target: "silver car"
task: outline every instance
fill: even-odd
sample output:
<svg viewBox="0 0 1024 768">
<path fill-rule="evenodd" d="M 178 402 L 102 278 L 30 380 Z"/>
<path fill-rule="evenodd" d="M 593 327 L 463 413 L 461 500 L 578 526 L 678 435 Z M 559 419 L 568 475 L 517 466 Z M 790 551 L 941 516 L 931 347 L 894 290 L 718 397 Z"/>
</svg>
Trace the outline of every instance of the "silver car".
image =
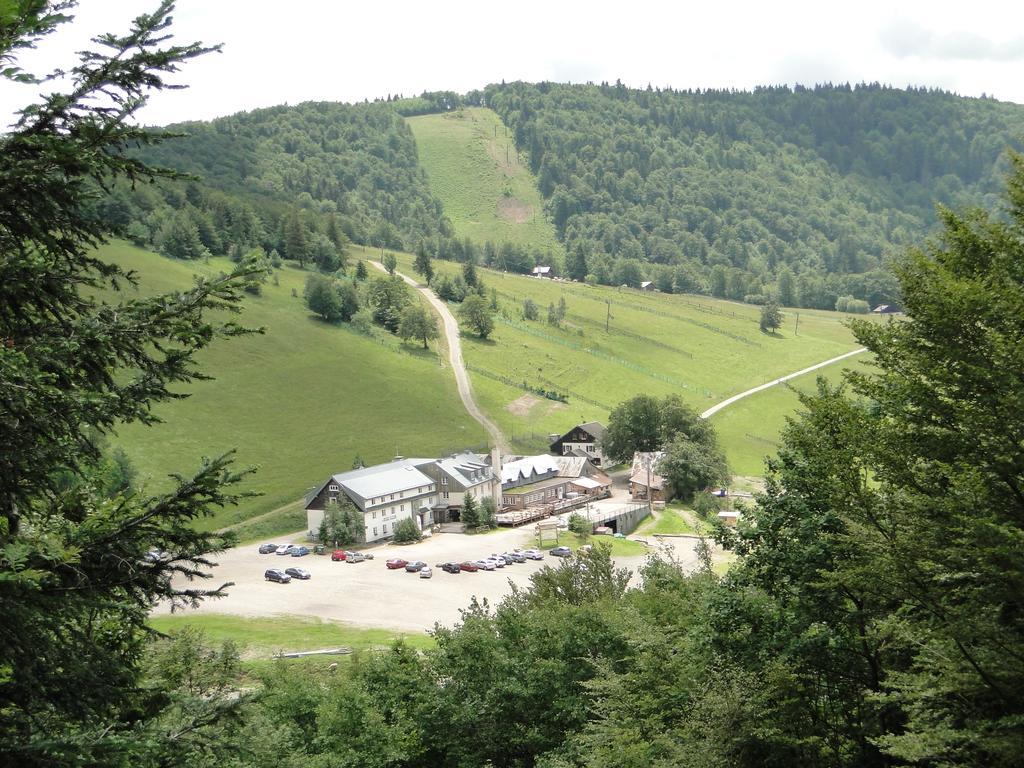
<svg viewBox="0 0 1024 768">
<path fill-rule="evenodd" d="M 481 560 L 473 561 L 478 568 L 482 570 L 491 571 L 496 570 L 497 566 L 496 562 L 492 560 L 486 559 Z"/>
</svg>

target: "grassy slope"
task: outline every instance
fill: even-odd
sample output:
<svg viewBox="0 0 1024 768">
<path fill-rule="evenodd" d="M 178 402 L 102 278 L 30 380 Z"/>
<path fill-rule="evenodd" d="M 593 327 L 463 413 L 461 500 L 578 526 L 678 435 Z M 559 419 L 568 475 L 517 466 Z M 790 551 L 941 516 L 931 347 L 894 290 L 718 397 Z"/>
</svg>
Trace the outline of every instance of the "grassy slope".
<svg viewBox="0 0 1024 768">
<path fill-rule="evenodd" d="M 776 452 L 780 435 L 786 424 L 786 418 L 795 414 L 799 408 L 798 392 L 813 392 L 818 378 L 823 377 L 833 384 L 841 383 L 843 371 L 862 367 L 870 358 L 865 355 L 848 359 L 751 396 L 715 414 L 711 419 L 723 444 L 727 447 L 727 453 L 733 472 L 738 475 L 763 476 L 765 458 Z"/>
<path fill-rule="evenodd" d="M 416 140 L 421 166 L 426 170 L 433 193 L 440 198 L 458 236 L 470 238 L 476 242 L 514 243 L 560 254 L 563 248 L 556 238 L 553 226 L 543 213 L 543 202 L 529 168 L 518 160 L 513 140 L 496 114 L 487 108 L 468 108 L 449 113 L 419 116 L 407 120 Z"/>
<path fill-rule="evenodd" d="M 664 295 L 556 282 L 480 270 L 486 285 L 497 289 L 504 320 L 500 319 L 491 338 L 483 341 L 468 333 L 463 336 L 464 356 L 471 370 L 476 398 L 521 450 L 543 450 L 548 433 L 562 432 L 582 420 L 606 420 L 610 407 L 640 392 L 661 395 L 676 392 L 700 411 L 740 391 L 857 348 L 838 313 L 800 310 L 799 336 L 794 334 L 795 312 L 786 312 L 784 329 L 772 337 L 758 332 L 759 308 L 701 297 Z M 772 441 L 795 402 L 768 398 L 766 406 L 746 408 L 722 437 L 730 459 L 747 469 L 751 466 L 745 434 L 750 433 Z M 568 405 L 540 398 L 523 398 L 525 389 L 495 380 L 494 376 L 568 392 Z M 569 316 L 561 329 L 546 324 L 546 307 L 565 296 Z M 521 319 L 522 300 L 528 296 L 540 305 L 542 320 L 528 323 Z M 435 268 L 443 272 L 457 273 L 459 265 L 436 261 Z M 411 257 L 399 254 L 400 269 L 411 275 Z M 611 310 L 610 331 L 603 330 L 609 301 Z M 518 400 L 520 407 L 515 414 L 509 405 Z"/>
<path fill-rule="evenodd" d="M 218 342 L 200 356 L 203 370 L 217 379 L 189 386 L 190 399 L 159 406 L 156 411 L 167 423 L 151 428 L 129 424 L 118 435 L 151 490 L 165 485 L 168 472 L 189 472 L 203 455 L 214 455 L 238 447 L 238 465 L 260 465 L 260 471 L 248 485 L 265 494 L 203 523 L 216 528 L 293 502 L 329 473 L 349 469 L 357 452 L 367 462 L 387 460 L 397 452 L 407 455 L 429 455 L 486 442 L 483 432 L 462 409 L 450 370 L 441 367 L 435 352 L 403 347 L 391 338 L 372 340 L 344 327 L 331 327 L 310 316 L 300 297 L 306 273 L 288 268 L 279 272 L 279 286 L 267 283 L 262 296 L 248 298 L 241 318 L 244 324 L 267 327 L 266 335 Z M 142 291 L 151 292 L 187 287 L 194 273 L 228 268 L 228 263 L 178 263 L 119 242 L 104 247 L 103 256 L 139 272 Z M 305 518 L 295 509 L 276 520 L 278 532 Z M 252 535 L 268 535 L 275 531 L 272 523 Z"/>
</svg>

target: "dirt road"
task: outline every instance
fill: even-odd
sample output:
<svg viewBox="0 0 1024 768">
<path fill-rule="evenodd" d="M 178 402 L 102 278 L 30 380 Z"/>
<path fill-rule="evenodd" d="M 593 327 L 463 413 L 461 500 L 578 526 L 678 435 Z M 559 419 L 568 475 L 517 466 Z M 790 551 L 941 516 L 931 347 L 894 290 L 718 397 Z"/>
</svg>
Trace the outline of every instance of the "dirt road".
<svg viewBox="0 0 1024 768">
<path fill-rule="evenodd" d="M 784 382 L 850 357 L 867 351 L 866 348 L 860 348 L 779 378 L 733 396 L 715 405 L 701 413 L 701 418 L 707 419 L 719 411 L 741 399 L 765 390 Z"/>
<path fill-rule="evenodd" d="M 449 361 L 455 374 L 459 395 L 467 411 L 474 420 L 481 424 L 502 453 L 508 453 L 508 444 L 498 426 L 485 415 L 473 399 L 471 385 L 462 357 L 459 329 L 457 322 L 444 301 L 437 297 L 429 287 L 420 284 L 408 276 L 395 272 L 398 276 L 408 284 L 418 290 L 430 303 L 441 317 L 449 353 Z M 380 262 L 370 261 L 373 266 L 382 271 L 387 271 Z"/>
</svg>

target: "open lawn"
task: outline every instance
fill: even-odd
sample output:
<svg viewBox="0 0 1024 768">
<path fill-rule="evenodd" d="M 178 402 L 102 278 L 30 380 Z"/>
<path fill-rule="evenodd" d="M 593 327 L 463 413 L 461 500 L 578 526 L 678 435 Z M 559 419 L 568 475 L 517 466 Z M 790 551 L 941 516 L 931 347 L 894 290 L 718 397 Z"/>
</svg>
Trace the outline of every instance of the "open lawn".
<svg viewBox="0 0 1024 768">
<path fill-rule="evenodd" d="M 485 108 L 464 108 L 452 112 L 407 118 L 408 123 L 416 140 L 420 164 L 426 171 L 432 192 L 440 199 L 457 235 L 481 243 L 489 240 L 498 244 L 507 242 L 538 249 L 543 253 L 562 254 L 563 247 L 556 237 L 554 227 L 544 214 L 541 196 L 529 167 L 517 154 L 514 141 L 495 112 Z"/>
<path fill-rule="evenodd" d="M 841 314 L 806 310 L 786 310 L 783 329 L 771 335 L 758 331 L 759 308 L 705 297 L 663 294 L 538 279 L 479 269 L 486 286 L 497 290 L 499 310 L 494 333 L 486 341 L 464 332 L 463 351 L 478 402 L 501 427 L 515 448 L 523 452 L 545 450 L 549 433 L 562 433 L 578 422 L 606 419 L 610 410 L 621 401 L 642 392 L 659 396 L 677 392 L 699 412 L 734 394 L 857 348 Z M 768 397 L 760 408 L 748 409 L 723 432 L 723 445 L 741 474 L 760 474 L 760 468 L 751 469 L 748 433 L 758 435 L 762 425 L 781 424 L 796 402 Z M 565 298 L 567 318 L 557 327 L 546 323 L 547 308 Z M 529 297 L 540 307 L 541 320 L 528 322 L 522 318 L 522 302 Z M 435 270 L 453 275 L 462 268 L 457 264 L 435 261 Z M 400 270 L 413 275 L 410 255 L 398 254 Z M 566 402 L 545 398 L 541 389 L 564 394 Z M 774 440 L 779 426 L 765 430 L 762 439 Z M 715 418 L 725 418 L 745 400 Z"/>
<path fill-rule="evenodd" d="M 487 443 L 482 429 L 463 411 L 450 369 L 443 367 L 433 347 L 425 352 L 415 344 L 404 345 L 385 332 L 374 338 L 361 335 L 345 325 L 331 326 L 310 315 L 301 298 L 307 272 L 289 267 L 277 271 L 277 285 L 268 280 L 261 296 L 247 297 L 241 323 L 267 328 L 264 335 L 219 341 L 199 356 L 203 371 L 216 379 L 187 386 L 189 399 L 159 405 L 155 411 L 166 423 L 152 427 L 126 425 L 113 442 L 124 445 L 148 490 L 165 489 L 170 472 L 188 473 L 198 465 L 199 458 L 237 448 L 237 466 L 258 465 L 259 471 L 245 486 L 264 494 L 201 523 L 210 529 L 232 524 L 293 503 L 330 473 L 349 470 L 357 453 L 367 464 L 387 460 L 396 455 L 435 455 Z M 228 261 L 213 259 L 210 263 L 174 261 L 116 241 L 102 249 L 102 257 L 137 271 L 142 293 L 188 288 L 194 274 L 229 269 Z M 304 515 L 294 505 L 239 532 L 245 540 L 296 530 L 304 524 Z"/>
<path fill-rule="evenodd" d="M 844 360 L 743 399 L 712 416 L 711 420 L 726 451 L 732 471 L 735 475 L 763 476 L 765 457 L 775 454 L 781 433 L 786 425 L 786 417 L 795 415 L 800 408 L 798 392 L 814 392 L 819 376 L 834 385 L 840 383 L 845 370 L 861 368 L 872 359 L 865 354 Z"/>
<path fill-rule="evenodd" d="M 251 618 L 221 614 L 190 614 L 186 615 L 154 616 L 149 618 L 149 625 L 158 632 L 169 633 L 191 626 L 202 631 L 208 643 L 217 645 L 230 640 L 237 645 L 246 669 L 251 672 L 266 667 L 277 653 L 316 650 L 340 647 L 346 647 L 356 651 L 385 647 L 400 637 L 411 647 L 422 649 L 434 647 L 434 640 L 427 635 L 415 633 L 398 633 L 392 630 L 358 628 L 338 622 L 299 617 Z M 284 660 L 284 663 L 326 667 L 333 662 L 342 662 L 352 657 L 342 655 L 306 657 L 294 660 Z"/>
<path fill-rule="evenodd" d="M 710 530 L 708 526 L 696 518 L 693 512 L 678 504 L 670 504 L 664 509 L 653 513 L 651 517 L 642 523 L 634 533 L 639 536 L 670 535 L 689 535 L 709 534 Z"/>
</svg>

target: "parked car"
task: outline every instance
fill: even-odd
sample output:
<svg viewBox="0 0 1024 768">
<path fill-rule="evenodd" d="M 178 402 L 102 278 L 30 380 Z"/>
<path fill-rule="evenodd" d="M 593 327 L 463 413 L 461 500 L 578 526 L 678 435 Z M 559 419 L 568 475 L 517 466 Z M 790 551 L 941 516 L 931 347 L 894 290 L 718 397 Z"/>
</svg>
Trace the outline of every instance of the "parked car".
<svg viewBox="0 0 1024 768">
<path fill-rule="evenodd" d="M 300 557 L 305 556 L 311 553 L 311 549 L 305 546 L 297 546 L 291 550 L 290 555 L 293 557 Z"/>
<path fill-rule="evenodd" d="M 540 550 L 534 549 L 523 550 L 522 553 L 527 559 L 532 560 L 544 560 L 544 554 Z"/>
<path fill-rule="evenodd" d="M 334 550 L 331 555 L 331 561 L 342 561 L 346 560 L 347 553 L 343 550 Z"/>
<path fill-rule="evenodd" d="M 406 562 L 405 569 L 408 572 L 416 572 L 428 566 L 424 561 L 415 560 L 407 563 Z"/>
<path fill-rule="evenodd" d="M 277 549 L 279 545 L 270 543 L 261 544 L 258 550 L 260 554 L 267 554 L 274 553 Z"/>
<path fill-rule="evenodd" d="M 375 555 L 371 552 L 364 552 L 362 554 L 365 560 L 373 560 Z"/>
<path fill-rule="evenodd" d="M 408 565 L 408 561 L 400 558 L 394 558 L 386 561 L 386 567 L 393 570 L 396 569 L 400 569 L 405 567 Z"/>
<path fill-rule="evenodd" d="M 459 564 L 460 569 L 464 571 L 471 572 L 476 572 L 480 569 L 474 562 L 466 561 Z"/>
<path fill-rule="evenodd" d="M 355 563 L 362 562 L 368 558 L 361 552 L 346 552 L 346 563 Z"/>
<path fill-rule="evenodd" d="M 492 560 L 483 559 L 485 560 L 480 560 L 474 561 L 474 564 L 481 570 L 491 571 L 496 570 L 497 566 L 496 562 Z"/>
<path fill-rule="evenodd" d="M 171 560 L 173 556 L 169 552 L 157 549 L 151 549 L 144 556 L 144 560 L 151 563 L 164 562 Z"/>
<path fill-rule="evenodd" d="M 511 558 L 513 562 L 518 563 L 525 563 L 527 559 L 522 553 L 518 552 L 511 552 L 509 553 L 503 553 L 503 555 L 506 559 Z"/>
<path fill-rule="evenodd" d="M 276 554 L 280 556 L 290 554 L 291 550 L 297 546 L 293 544 L 285 544 L 280 546 L 276 550 Z"/>
<path fill-rule="evenodd" d="M 505 553 L 500 554 L 492 554 L 491 557 L 493 559 L 499 560 L 503 562 L 507 565 L 515 564 L 513 563 L 517 562 L 509 555 Z"/>
<path fill-rule="evenodd" d="M 281 583 L 288 583 L 291 581 L 291 577 L 286 573 L 279 569 L 269 569 L 264 572 L 265 580 Z"/>
<path fill-rule="evenodd" d="M 486 560 L 494 564 L 496 568 L 504 568 L 507 564 L 505 560 L 495 555 L 490 555 Z"/>
<path fill-rule="evenodd" d="M 549 552 L 552 556 L 561 557 L 569 557 L 573 554 L 570 548 L 566 546 L 559 546 L 550 550 Z"/>
<path fill-rule="evenodd" d="M 425 567 L 419 570 L 419 578 L 423 579 L 427 579 L 432 578 L 433 572 L 430 567 Z"/>
<path fill-rule="evenodd" d="M 295 567 L 290 567 L 285 570 L 285 574 L 293 578 L 304 580 L 309 580 L 311 576 L 310 572 L 306 569 Z"/>
<path fill-rule="evenodd" d="M 461 571 L 461 567 L 458 563 L 450 562 L 446 562 L 441 565 L 442 570 L 453 574 L 457 574 Z"/>
</svg>

